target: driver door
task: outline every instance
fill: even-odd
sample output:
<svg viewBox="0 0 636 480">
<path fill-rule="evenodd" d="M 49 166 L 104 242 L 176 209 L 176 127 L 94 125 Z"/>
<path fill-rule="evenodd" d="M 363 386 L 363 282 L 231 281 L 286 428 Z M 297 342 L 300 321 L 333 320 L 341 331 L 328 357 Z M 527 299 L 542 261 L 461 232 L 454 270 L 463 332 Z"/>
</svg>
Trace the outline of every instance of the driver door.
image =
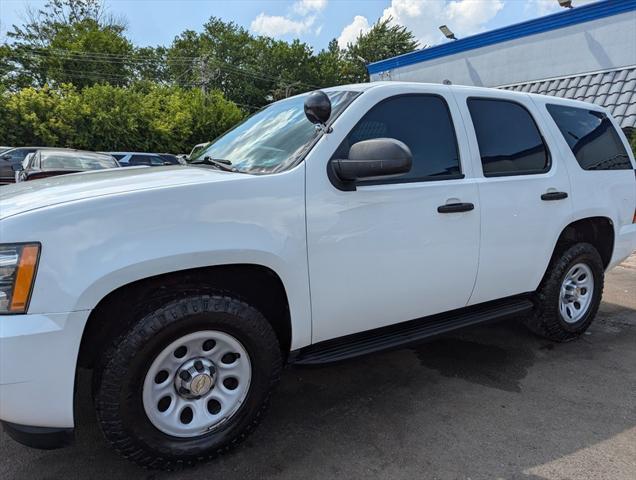
<svg viewBox="0 0 636 480">
<path fill-rule="evenodd" d="M 467 304 L 474 286 L 478 266 L 480 213 L 477 187 L 471 178 L 468 146 L 460 120 L 453 98 L 445 87 L 428 86 L 415 95 L 411 86 L 408 94 L 387 97 L 371 89 L 362 96 L 334 123 L 334 131 L 322 139 L 306 162 L 306 198 L 308 257 L 312 307 L 313 343 L 462 307 Z M 345 158 L 352 143 L 373 138 L 393 138 L 404 142 L 414 155 L 411 172 L 398 177 L 379 178 L 358 183 L 353 191 L 342 191 L 327 177 L 327 162 L 331 157 Z M 474 208 L 461 212 L 439 213 L 438 207 L 457 203 L 472 204 Z"/>
</svg>

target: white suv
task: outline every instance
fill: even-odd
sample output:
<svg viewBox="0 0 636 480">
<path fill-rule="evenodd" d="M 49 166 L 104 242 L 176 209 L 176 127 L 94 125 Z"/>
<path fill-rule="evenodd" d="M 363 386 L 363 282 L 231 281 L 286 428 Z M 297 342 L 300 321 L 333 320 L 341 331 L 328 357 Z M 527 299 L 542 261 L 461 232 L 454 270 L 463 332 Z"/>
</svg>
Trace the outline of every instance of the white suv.
<svg viewBox="0 0 636 480">
<path fill-rule="evenodd" d="M 92 368 L 95 410 L 105 437 L 123 455 L 144 466 L 171 469 L 209 459 L 240 443 L 259 421 L 284 364 L 323 364 L 408 344 L 461 327 L 507 317 L 523 318 L 532 331 L 556 341 L 571 340 L 587 329 L 598 310 L 605 273 L 636 249 L 636 184 L 633 155 L 615 121 L 599 106 L 556 98 L 478 88 L 390 82 L 338 87 L 274 102 L 207 146 L 193 166 L 156 169 L 124 169 L 71 175 L 2 188 L 0 200 L 0 417 L 8 434 L 27 445 L 51 449 L 71 441 L 74 428 L 73 401 L 77 367 Z"/>
</svg>

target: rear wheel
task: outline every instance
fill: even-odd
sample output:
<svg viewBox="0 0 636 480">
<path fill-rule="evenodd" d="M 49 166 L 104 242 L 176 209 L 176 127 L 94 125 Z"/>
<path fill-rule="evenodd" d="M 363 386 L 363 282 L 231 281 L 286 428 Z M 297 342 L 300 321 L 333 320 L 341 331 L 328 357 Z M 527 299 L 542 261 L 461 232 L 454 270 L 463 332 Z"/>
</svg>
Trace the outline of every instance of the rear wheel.
<svg viewBox="0 0 636 480">
<path fill-rule="evenodd" d="M 527 326 L 534 332 L 553 341 L 566 341 L 574 339 L 586 331 L 596 316 L 601 301 L 604 282 L 604 265 L 598 252 L 591 244 L 579 243 L 568 248 L 560 255 L 552 259 L 545 276 L 536 294 L 536 309 L 526 322 Z"/>
<path fill-rule="evenodd" d="M 280 377 L 281 356 L 277 339 L 270 325 L 258 311 L 240 300 L 226 296 L 202 295 L 175 300 L 143 317 L 107 351 L 97 373 L 98 382 L 95 393 L 96 411 L 103 433 L 114 448 L 124 456 L 143 466 L 172 470 L 210 459 L 240 443 L 253 429 L 261 418 L 271 392 Z"/>
</svg>

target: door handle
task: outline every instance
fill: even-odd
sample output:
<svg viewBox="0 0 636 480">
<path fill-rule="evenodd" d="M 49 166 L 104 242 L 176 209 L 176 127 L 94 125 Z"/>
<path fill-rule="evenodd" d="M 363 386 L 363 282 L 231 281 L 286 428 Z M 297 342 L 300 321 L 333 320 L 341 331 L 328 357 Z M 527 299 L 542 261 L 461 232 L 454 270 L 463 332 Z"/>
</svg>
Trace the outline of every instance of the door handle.
<svg viewBox="0 0 636 480">
<path fill-rule="evenodd" d="M 549 192 L 541 195 L 541 199 L 545 201 L 550 201 L 566 199 L 569 195 L 565 192 Z"/>
<path fill-rule="evenodd" d="M 446 204 L 438 207 L 437 211 L 440 213 L 455 213 L 471 211 L 475 208 L 473 203 L 452 203 L 450 204 Z"/>
</svg>

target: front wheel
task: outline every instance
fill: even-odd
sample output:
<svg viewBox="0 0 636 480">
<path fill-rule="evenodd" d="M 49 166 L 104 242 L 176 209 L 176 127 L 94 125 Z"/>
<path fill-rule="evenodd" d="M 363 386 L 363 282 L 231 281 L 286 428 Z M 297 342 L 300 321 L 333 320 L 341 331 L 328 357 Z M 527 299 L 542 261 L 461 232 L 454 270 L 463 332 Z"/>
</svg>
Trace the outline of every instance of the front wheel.
<svg viewBox="0 0 636 480">
<path fill-rule="evenodd" d="M 143 466 L 171 470 L 210 459 L 240 443 L 259 421 L 280 374 L 281 356 L 278 341 L 269 323 L 256 309 L 237 299 L 226 296 L 201 295 L 175 300 L 143 317 L 106 353 L 99 368 L 95 397 L 97 416 L 105 437 L 122 455 Z"/>
<path fill-rule="evenodd" d="M 604 265 L 598 252 L 591 244 L 579 243 L 568 248 L 560 255 L 552 259 L 545 276 L 535 296 L 536 309 L 526 321 L 527 326 L 534 332 L 548 339 L 561 342 L 571 340 L 583 334 L 593 321 L 600 305 L 604 284 Z"/>
</svg>

